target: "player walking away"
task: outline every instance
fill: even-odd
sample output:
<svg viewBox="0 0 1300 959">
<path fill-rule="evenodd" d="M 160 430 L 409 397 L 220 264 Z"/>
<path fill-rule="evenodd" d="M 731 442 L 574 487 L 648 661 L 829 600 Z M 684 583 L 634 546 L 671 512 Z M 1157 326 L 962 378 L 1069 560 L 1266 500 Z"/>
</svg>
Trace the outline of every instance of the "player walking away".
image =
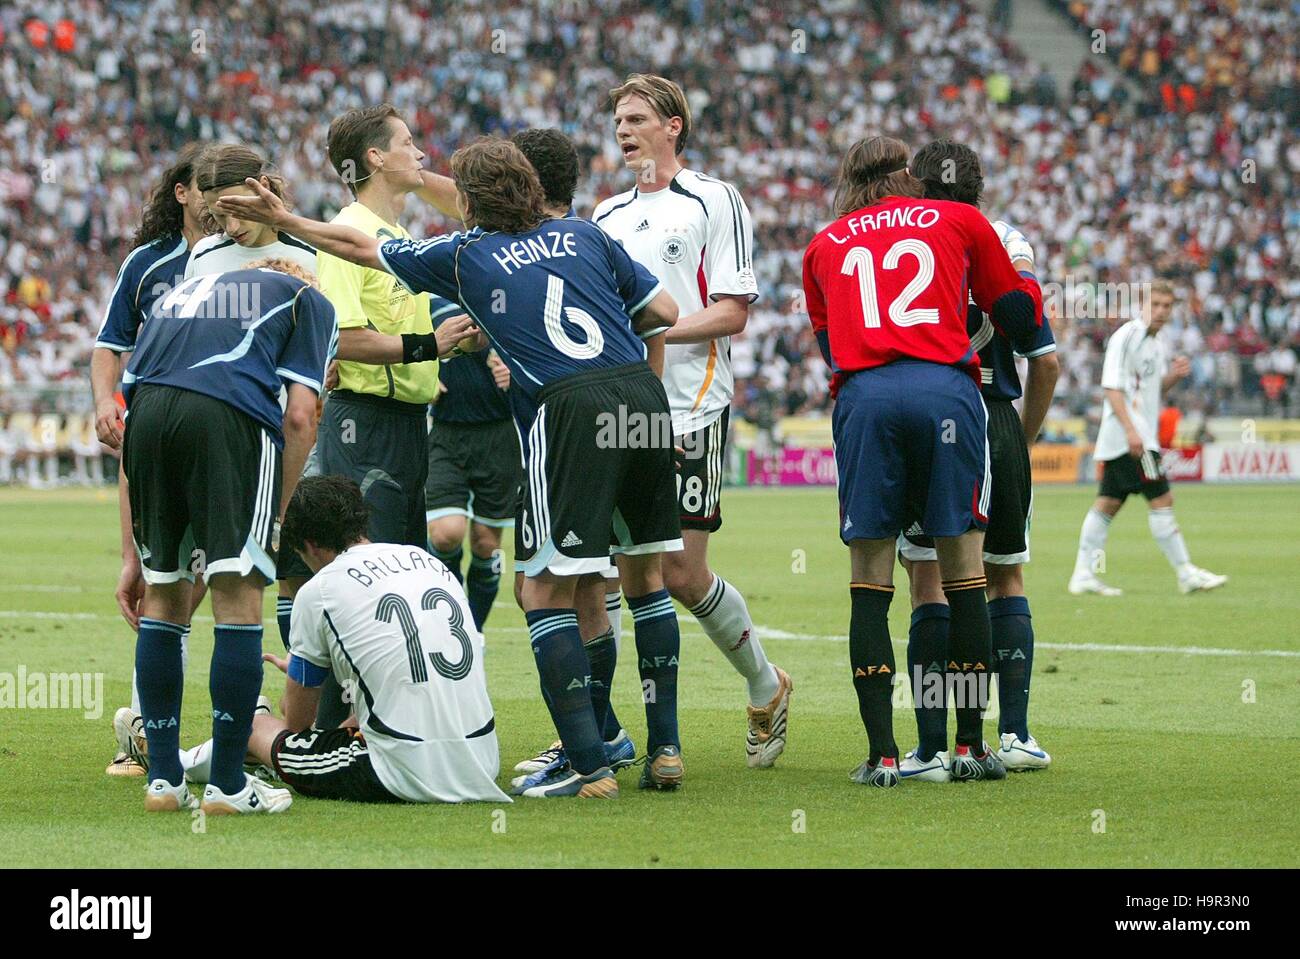
<svg viewBox="0 0 1300 959">
<path fill-rule="evenodd" d="M 665 576 L 671 596 L 690 610 L 711 640 L 748 683 L 747 763 L 752 767 L 770 767 L 786 746 L 789 696 L 793 686 L 788 675 L 769 664 L 740 591 L 710 570 L 707 560 L 708 537 L 722 526 L 720 503 L 729 412 L 734 390 L 729 338 L 745 329 L 750 304 L 759 296 L 752 266 L 752 229 L 748 209 L 734 186 L 682 167 L 681 158 L 691 132 L 691 111 L 681 86 L 661 76 L 634 74 L 610 93 L 616 136 L 626 166 L 637 173 L 637 186 L 598 204 L 592 219 L 661 280 L 684 314 L 667 335 L 664 380 L 673 415 L 674 442 L 686 452 L 677 482 L 685 550 L 664 557 Z"/>
<path fill-rule="evenodd" d="M 453 573 L 423 549 L 407 545 L 371 543 L 365 536 L 370 512 L 355 481 L 339 476 L 311 476 L 301 479 L 288 506 L 281 534 L 281 549 L 295 549 L 314 575 L 297 593 L 290 649 L 286 658 L 263 656 L 287 674 L 283 720 L 264 710 L 254 717 L 248 752 L 301 794 L 315 798 L 373 802 L 428 802 L 511 801 L 494 783 L 500 761 L 493 711 L 487 692 L 480 637 L 471 626 L 468 600 Z M 356 711 L 340 728 L 312 728 L 324 675 L 333 672 L 345 688 L 357 690 Z M 186 779 L 203 783 L 210 774 L 212 741 L 185 753 Z"/>
<path fill-rule="evenodd" d="M 580 576 L 575 591 L 575 605 L 580 633 L 590 665 L 592 701 L 611 769 L 618 770 L 634 764 L 636 756 L 635 744 L 618 719 L 610 699 L 620 643 L 622 598 L 617 566 L 612 562 L 604 571 Z M 573 216 L 573 199 L 580 173 L 578 153 L 572 141 L 559 130 L 531 128 L 515 132 L 510 141 L 519 147 L 537 173 L 545 196 L 544 211 L 550 217 Z M 562 769 L 568 762 L 561 742 L 557 741 L 514 766 L 516 773 L 535 774 L 549 767 Z M 647 347 L 647 364 L 661 377 L 663 369 L 663 337 L 640 334 Z M 506 394 L 519 422 L 531 425 L 537 410 L 517 389 Z M 524 575 L 521 570 L 516 573 L 515 594 L 521 610 Z M 523 525 L 516 525 L 516 557 L 525 551 L 521 538 Z M 517 431 L 526 461 L 528 428 Z"/>
<path fill-rule="evenodd" d="M 477 351 L 445 360 L 439 367 L 439 395 L 431 407 L 431 425 L 428 437 L 428 472 L 425 490 L 427 532 L 431 550 L 465 586 L 476 628 L 481 632 L 498 592 L 502 566 L 501 550 L 502 530 L 514 526 L 522 472 L 519 440 L 504 389 L 498 385 L 496 368 L 506 368 L 490 351 Z M 435 326 L 445 319 L 464 315 L 458 304 L 439 298 L 430 304 Z M 467 572 L 462 574 L 463 542 L 468 532 L 471 556 Z"/>
<path fill-rule="evenodd" d="M 256 260 L 275 257 L 289 260 L 312 274 L 316 269 L 316 253 L 311 247 L 288 235 L 281 235 L 261 224 L 244 222 L 217 209 L 216 200 L 225 195 L 250 195 L 244 180 L 252 176 L 283 199 L 287 196 L 284 181 L 255 149 L 239 144 L 222 144 L 208 147 L 196 163 L 196 183 L 202 195 L 206 210 L 221 231 L 201 240 L 195 247 L 186 267 L 185 278 L 243 269 Z"/>
<path fill-rule="evenodd" d="M 850 776 L 855 782 L 885 787 L 898 784 L 898 751 L 893 737 L 891 693 L 896 669 L 888 625 L 896 538 L 916 515 L 935 540 L 942 585 L 951 611 L 949 672 L 956 688 L 957 745 L 951 768 L 954 779 L 1004 778 L 1006 769 L 983 740 L 981 712 L 987 702 L 990 630 L 981 557 L 990 494 L 986 414 L 979 390 L 979 362 L 966 330 L 965 305 L 969 296 L 1007 336 L 1026 336 L 1038 326 L 1042 299 L 1036 281 L 1017 275 L 992 226 L 970 205 L 922 199 L 924 185 L 907 173 L 908 149 L 895 138 L 873 137 L 854 144 L 841 162 L 835 204 L 838 219 L 815 236 L 804 256 L 804 287 L 810 318 L 838 394 L 832 422 L 838 470 L 842 540 L 849 546 L 851 559 L 850 666 L 871 754 Z"/>
<path fill-rule="evenodd" d="M 1142 315 L 1120 326 L 1107 343 L 1102 371 L 1103 411 L 1094 457 L 1104 465 L 1099 495 L 1083 521 L 1075 567 L 1068 586 L 1070 594 L 1120 595 L 1122 590 L 1104 584 L 1097 575 L 1102 569 L 1109 526 L 1129 495 L 1140 492 L 1148 501 L 1150 533 L 1174 570 L 1181 593 L 1212 590 L 1225 584 L 1228 578 L 1193 565 L 1173 512 L 1173 497 L 1162 467 L 1156 432 L 1161 395 L 1190 372 L 1189 360 L 1180 356 L 1170 364 L 1165 345 L 1158 335 L 1172 313 L 1175 291 L 1170 281 L 1156 280 L 1142 303 Z"/>
<path fill-rule="evenodd" d="M 434 335 L 427 295 L 412 295 L 384 271 L 364 268 L 323 251 L 315 260 L 322 291 L 335 308 L 339 323 L 338 382 L 324 407 L 318 437 L 318 472 L 350 477 L 359 484 L 371 511 L 370 540 L 426 547 L 425 507 L 427 410 L 438 389 L 438 354 L 445 354 L 471 325 L 463 316 L 449 321 Z M 356 198 L 332 220 L 380 239 L 410 239 L 399 221 L 408 194 L 423 190 L 422 154 L 407 126 L 390 104 L 344 112 L 332 121 L 327 137 L 329 160 Z M 331 728 L 343 721 L 350 709 L 331 675 L 322 690 L 320 725 Z M 282 555 L 281 577 L 289 582 L 292 593 L 310 574 L 291 550 Z M 280 602 L 276 614 L 286 646 L 291 630 L 291 602 Z"/>
<path fill-rule="evenodd" d="M 151 193 L 129 254 L 120 268 L 91 357 L 91 382 L 96 412 L 96 431 L 99 441 L 112 450 L 120 450 L 125 423 L 115 395 L 129 354 L 133 351 L 141 324 L 149 315 L 155 303 L 183 281 L 192 248 L 205 236 L 203 199 L 195 181 L 195 164 L 205 145 L 192 143 L 182 147 L 172 165 L 163 173 Z M 138 629 L 139 605 L 145 587 L 134 543 L 125 471 L 119 467 L 118 495 L 122 553 L 122 568 L 115 594 L 120 611 L 133 630 Z M 114 720 L 119 750 L 105 771 L 112 776 L 143 776 L 145 768 L 132 759 L 127 748 L 131 725 Z M 139 690 L 133 673 L 131 706 L 127 713 L 139 714 Z M 190 614 L 201 602 L 205 590 L 200 582 L 193 591 Z M 181 636 L 182 660 L 188 657 L 188 626 Z"/>
<path fill-rule="evenodd" d="M 624 556 L 624 584 L 633 613 L 650 740 L 641 786 L 671 788 L 681 783 L 683 773 L 676 713 L 676 687 L 680 640 L 675 613 L 663 582 L 659 553 L 682 547 L 674 503 L 671 443 L 600 442 L 601 417 L 624 414 L 646 424 L 669 424 L 664 388 L 645 362 L 646 348 L 636 333 L 672 326 L 677 308 L 660 284 L 604 233 L 584 220 L 545 218 L 543 189 L 526 157 L 509 141 L 488 138 L 455 153 L 452 168 L 471 230 L 414 243 L 403 239 L 380 242 L 353 229 L 292 216 L 269 191 L 259 189 L 260 201 L 229 199 L 235 210 L 263 218 L 327 251 L 370 267 L 389 269 L 410 290 L 424 290 L 460 302 L 510 369 L 513 384 L 538 408 L 529 435 L 528 483 L 521 513 L 525 610 L 545 698 L 569 761 L 568 768 L 515 780 L 516 795 L 616 797 L 618 783 L 608 765 L 590 694 L 590 668 L 581 640 L 573 601 L 576 578 L 606 567 L 611 550 Z M 492 310 L 504 300 L 508 314 Z"/>
<path fill-rule="evenodd" d="M 1008 770 L 1045 768 L 1052 759 L 1028 732 L 1027 712 L 1034 638 L 1028 601 L 1024 594 L 1023 564 L 1029 561 L 1028 533 L 1032 503 L 1032 482 L 1029 451 L 1050 406 L 1059 369 L 1055 341 L 1045 314 L 1040 327 L 1015 341 L 995 329 L 989 317 L 972 304 L 967 304 L 967 332 L 979 355 L 982 396 L 987 409 L 992 488 L 983 551 L 993 654 L 1000 694 L 999 747 L 997 754 Z M 899 766 L 899 778 L 943 782 L 951 779 L 947 734 L 947 700 L 943 669 L 948 657 L 949 608 L 942 589 L 933 541 L 915 524 L 897 541 L 911 587 L 912 615 L 907 654 L 907 674 L 912 687 L 919 734 L 919 746 L 904 756 Z M 925 185 L 926 197 L 979 206 L 984 182 L 977 154 L 967 146 L 942 139 L 924 146 L 912 158 L 909 171 Z M 1000 219 L 992 224 L 1018 273 L 1033 278 L 1034 250 L 1021 232 Z M 1027 357 L 1029 369 L 1021 415 L 1012 404 L 1023 396 L 1015 361 L 1016 356 Z"/>
<path fill-rule="evenodd" d="M 262 590 L 275 577 L 275 530 L 313 441 L 316 402 L 335 330 L 333 309 L 314 287 L 310 274 L 286 260 L 270 260 L 265 268 L 196 277 L 181 284 L 157 304 L 143 328 L 123 383 L 129 412 L 123 447 L 135 536 L 146 582 L 135 652 L 143 722 L 151 762 L 145 804 L 147 811 L 191 809 L 198 805 L 185 786 L 178 750 L 183 678 L 179 639 L 189 619 L 190 580 L 201 574 L 212 592 L 215 641 L 210 673 L 214 741 L 210 779 L 201 806 L 208 813 L 278 812 L 289 806 L 288 791 L 273 790 L 244 772 L 244 755 L 261 684 Z M 278 399 L 282 382 L 288 389 L 287 405 L 282 413 Z"/>
</svg>

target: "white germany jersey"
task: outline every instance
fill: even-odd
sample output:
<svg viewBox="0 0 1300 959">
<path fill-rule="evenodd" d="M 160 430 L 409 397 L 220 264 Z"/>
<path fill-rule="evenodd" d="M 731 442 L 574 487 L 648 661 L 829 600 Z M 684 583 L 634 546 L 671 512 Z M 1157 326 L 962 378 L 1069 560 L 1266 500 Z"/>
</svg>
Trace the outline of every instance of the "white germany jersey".
<svg viewBox="0 0 1300 959">
<path fill-rule="evenodd" d="M 285 233 L 279 233 L 277 241 L 258 247 L 243 247 L 225 234 L 217 234 L 205 237 L 194 246 L 186 269 L 185 280 L 197 276 L 243 269 L 252 262 L 271 257 L 287 259 L 299 265 L 312 275 L 316 275 L 316 252 L 313 247 Z"/>
<path fill-rule="evenodd" d="M 629 254 L 658 278 L 678 305 L 680 317 L 696 313 L 721 295 L 744 295 L 751 303 L 759 296 L 752 266 L 752 227 L 748 209 L 734 186 L 683 168 L 665 189 L 645 194 L 637 188 L 605 200 L 594 209 L 593 221 L 622 243 Z M 665 353 L 664 383 L 673 417 L 674 434 L 681 435 L 709 426 L 730 406 L 734 391 L 729 336 L 704 343 L 667 345 Z"/>
<path fill-rule="evenodd" d="M 1106 346 L 1101 382 L 1102 389 L 1122 390 L 1133 423 L 1148 450 L 1159 450 L 1157 435 L 1162 380 L 1167 370 L 1167 352 L 1160 336 L 1151 334 L 1142 319 L 1133 319 L 1121 326 L 1111 337 Z M 1103 414 L 1094 457 L 1101 461 L 1111 460 L 1126 454 L 1128 447 L 1124 428 L 1107 400 L 1103 399 Z"/>
<path fill-rule="evenodd" d="M 292 655 L 332 670 L 345 691 L 352 691 L 354 708 L 378 778 L 391 793 L 411 802 L 509 801 L 494 782 L 500 765 L 494 717 L 486 686 L 482 636 L 475 630 L 465 593 L 445 565 L 419 547 L 367 543 L 346 550 L 314 576 L 295 596 L 290 641 Z"/>
</svg>

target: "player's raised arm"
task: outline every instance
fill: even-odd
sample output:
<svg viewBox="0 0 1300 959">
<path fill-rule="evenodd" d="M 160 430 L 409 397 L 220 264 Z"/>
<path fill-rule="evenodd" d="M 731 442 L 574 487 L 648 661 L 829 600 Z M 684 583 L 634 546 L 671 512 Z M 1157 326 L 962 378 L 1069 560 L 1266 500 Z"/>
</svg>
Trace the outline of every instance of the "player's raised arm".
<svg viewBox="0 0 1300 959">
<path fill-rule="evenodd" d="M 217 207 L 220 212 L 259 223 L 265 223 L 305 241 L 317 249 L 361 265 L 375 269 L 384 268 L 377 254 L 379 244 L 377 239 L 351 227 L 325 223 L 292 214 L 278 197 L 254 178 L 249 178 L 244 182 L 258 193 L 256 197 L 225 196 L 218 200 Z"/>
<path fill-rule="evenodd" d="M 449 177 L 427 171 L 421 171 L 422 187 L 414 192 L 418 197 L 431 205 L 445 215 L 464 224 L 464 214 L 458 203 L 455 181 Z"/>
</svg>

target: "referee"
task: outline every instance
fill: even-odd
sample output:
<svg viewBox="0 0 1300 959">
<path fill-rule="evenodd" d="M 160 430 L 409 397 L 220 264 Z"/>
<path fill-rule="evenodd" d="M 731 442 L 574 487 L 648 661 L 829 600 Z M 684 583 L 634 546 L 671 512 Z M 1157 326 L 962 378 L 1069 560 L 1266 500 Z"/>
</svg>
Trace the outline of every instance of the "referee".
<svg viewBox="0 0 1300 959">
<path fill-rule="evenodd" d="M 428 405 L 437 394 L 439 352 L 446 353 L 471 325 L 463 316 L 445 321 L 434 335 L 427 294 L 411 295 L 385 271 L 362 267 L 326 253 L 317 254 L 317 274 L 322 292 L 335 308 L 339 323 L 338 384 L 331 392 L 318 429 L 317 450 L 320 474 L 348 476 L 359 485 L 371 515 L 368 534 L 371 541 L 425 546 L 426 420 Z M 398 221 L 408 193 L 425 191 L 424 155 L 414 143 L 410 130 L 390 104 L 348 111 L 331 122 L 327 142 L 329 159 L 356 198 L 332 219 L 382 240 L 411 238 Z M 347 716 L 348 707 L 332 689 L 322 690 L 322 725 L 335 725 Z M 285 556 L 280 578 L 306 578 L 311 575 L 298 558 Z M 282 621 L 290 611 L 279 610 Z"/>
</svg>

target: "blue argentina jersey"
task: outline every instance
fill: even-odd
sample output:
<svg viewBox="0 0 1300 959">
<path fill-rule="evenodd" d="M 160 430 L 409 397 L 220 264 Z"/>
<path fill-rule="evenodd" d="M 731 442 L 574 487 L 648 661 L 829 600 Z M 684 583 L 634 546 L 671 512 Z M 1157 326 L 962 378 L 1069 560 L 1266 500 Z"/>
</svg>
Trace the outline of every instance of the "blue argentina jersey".
<svg viewBox="0 0 1300 959">
<path fill-rule="evenodd" d="M 184 236 L 175 233 L 136 248 L 124 260 L 120 268 L 94 346 L 118 352 L 129 352 L 134 350 L 139 329 L 157 301 L 182 282 L 190 257 L 190 250 Z"/>
<path fill-rule="evenodd" d="M 543 386 L 580 374 L 645 360 L 645 346 L 633 330 L 629 317 L 648 303 L 660 289 L 660 282 L 599 228 L 584 219 L 545 219 L 537 228 L 519 235 L 476 229 L 421 241 L 391 240 L 379 246 L 379 260 L 409 291 L 430 293 L 458 301 L 487 336 L 512 373 L 512 385 L 534 401 Z"/>
<path fill-rule="evenodd" d="M 972 346 L 978 352 L 981 378 L 981 391 L 986 399 L 1011 401 L 1022 397 L 1022 386 L 1015 364 L 1015 356 L 1036 357 L 1056 350 L 1054 336 L 1046 314 L 1042 316 L 1041 326 L 1028 335 L 1014 341 L 995 329 L 990 319 L 972 302 L 968 305 L 967 326 Z"/>
<path fill-rule="evenodd" d="M 279 447 L 283 445 L 280 399 L 281 384 L 301 383 L 319 394 L 327 359 L 333 353 L 338 332 L 333 308 L 323 295 L 303 281 L 272 270 L 253 269 L 192 277 L 156 304 L 142 331 L 123 381 L 128 413 L 135 388 L 143 384 L 167 385 L 211 396 L 236 408 L 267 429 Z"/>
<path fill-rule="evenodd" d="M 456 423 L 478 423 L 495 422 L 509 418 L 511 414 L 505 391 L 497 387 L 487 361 L 487 350 L 442 360 L 439 364 L 439 380 L 446 388 L 431 406 L 431 414 L 434 421 Z M 443 321 L 464 312 L 459 304 L 433 296 L 430 302 L 431 319 L 435 328 Z"/>
</svg>

